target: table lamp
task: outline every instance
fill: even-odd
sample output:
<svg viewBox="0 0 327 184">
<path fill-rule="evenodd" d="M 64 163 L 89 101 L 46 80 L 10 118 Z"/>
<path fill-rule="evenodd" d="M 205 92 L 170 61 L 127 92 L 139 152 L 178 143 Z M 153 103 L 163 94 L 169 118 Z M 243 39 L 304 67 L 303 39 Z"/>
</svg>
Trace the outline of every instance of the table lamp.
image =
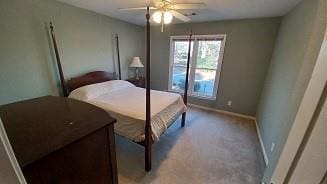
<svg viewBox="0 0 327 184">
<path fill-rule="evenodd" d="M 135 77 L 138 81 L 139 79 L 139 73 L 138 68 L 143 68 L 144 66 L 141 62 L 139 57 L 133 57 L 132 61 L 129 66 L 130 67 L 136 68 L 135 69 Z"/>
</svg>

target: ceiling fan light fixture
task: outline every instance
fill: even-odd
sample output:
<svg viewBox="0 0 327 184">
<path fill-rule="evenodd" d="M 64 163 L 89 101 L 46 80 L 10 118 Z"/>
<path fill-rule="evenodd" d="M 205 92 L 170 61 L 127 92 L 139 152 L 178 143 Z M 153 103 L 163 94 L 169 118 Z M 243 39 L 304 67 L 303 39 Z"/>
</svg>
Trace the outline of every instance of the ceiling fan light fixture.
<svg viewBox="0 0 327 184">
<path fill-rule="evenodd" d="M 165 24 L 170 24 L 174 18 L 175 18 L 182 21 L 183 22 L 187 22 L 191 21 L 190 16 L 196 15 L 196 13 L 188 14 L 183 14 L 183 11 L 181 12 L 178 10 L 195 10 L 206 9 L 206 4 L 204 3 L 174 3 L 170 1 L 172 0 L 151 0 L 149 1 L 153 1 L 152 6 L 148 7 L 139 7 L 127 8 L 119 9 L 123 11 L 130 10 L 145 10 L 147 9 L 156 10 L 151 16 L 151 21 L 156 23 L 157 24 L 161 24 L 162 29 Z"/>
<path fill-rule="evenodd" d="M 172 12 L 167 11 L 166 12 L 165 11 L 163 15 L 164 17 L 164 24 L 170 24 L 172 22 L 173 16 L 171 13 Z"/>
<path fill-rule="evenodd" d="M 162 17 L 162 12 L 160 11 L 156 11 L 152 16 L 153 21 L 157 23 L 161 23 Z"/>
</svg>

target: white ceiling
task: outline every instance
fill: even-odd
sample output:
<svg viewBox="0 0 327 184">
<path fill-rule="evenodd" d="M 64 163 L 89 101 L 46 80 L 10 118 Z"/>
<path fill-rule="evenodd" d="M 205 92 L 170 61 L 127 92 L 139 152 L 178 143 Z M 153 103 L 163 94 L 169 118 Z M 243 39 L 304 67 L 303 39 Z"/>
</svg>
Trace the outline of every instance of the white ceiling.
<svg viewBox="0 0 327 184">
<path fill-rule="evenodd" d="M 302 0 L 171 0 L 175 3 L 197 3 L 202 2 L 207 5 L 208 9 L 202 10 L 189 10 L 179 11 L 182 13 L 197 13 L 197 15 L 190 17 L 192 22 L 201 22 L 219 20 L 225 20 L 238 19 L 253 18 L 270 17 L 283 16 Z M 150 0 L 58 0 L 58 1 L 89 10 L 135 24 L 140 25 L 145 25 L 145 10 L 129 11 L 119 11 L 119 8 L 137 7 L 151 5 L 152 1 Z M 182 23 L 175 19 L 174 19 L 174 23 Z"/>
</svg>

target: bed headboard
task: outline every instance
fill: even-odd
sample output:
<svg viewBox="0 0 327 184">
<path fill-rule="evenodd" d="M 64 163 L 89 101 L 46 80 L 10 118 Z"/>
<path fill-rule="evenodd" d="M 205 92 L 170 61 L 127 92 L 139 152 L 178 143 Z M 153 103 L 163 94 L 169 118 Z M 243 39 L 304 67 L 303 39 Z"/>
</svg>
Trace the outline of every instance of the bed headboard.
<svg viewBox="0 0 327 184">
<path fill-rule="evenodd" d="M 108 81 L 113 80 L 117 79 L 116 78 L 114 73 L 111 73 L 103 71 L 93 71 L 95 72 L 90 72 L 80 76 L 73 78 L 72 78 L 66 82 L 66 86 L 68 91 L 68 94 L 72 91 L 80 87 L 92 84 Z"/>
</svg>

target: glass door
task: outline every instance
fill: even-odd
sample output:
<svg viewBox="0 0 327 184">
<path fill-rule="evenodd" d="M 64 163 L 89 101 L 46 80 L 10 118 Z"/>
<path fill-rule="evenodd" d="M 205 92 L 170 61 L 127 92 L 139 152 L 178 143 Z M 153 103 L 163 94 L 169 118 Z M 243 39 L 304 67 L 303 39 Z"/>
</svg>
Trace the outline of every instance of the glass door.
<svg viewBox="0 0 327 184">
<path fill-rule="evenodd" d="M 193 92 L 194 95 L 206 97 L 210 97 L 214 96 L 215 88 L 217 87 L 216 84 L 217 69 L 219 61 L 220 50 L 221 44 L 221 40 L 212 40 L 208 39 L 200 40 L 202 39 L 198 40 L 197 41 L 197 49 L 195 71 L 194 77 Z"/>
<path fill-rule="evenodd" d="M 215 99 L 218 87 L 220 71 L 221 71 L 222 59 L 224 48 L 225 39 L 226 35 L 194 35 L 191 44 L 191 50 L 189 78 L 189 95 L 202 98 L 209 99 Z M 189 40 L 188 36 L 176 36 L 171 38 L 170 63 L 169 90 L 179 92 L 183 92 L 185 87 L 186 68 L 188 53 Z"/>
<path fill-rule="evenodd" d="M 175 40 L 173 46 L 173 56 L 172 71 L 172 76 L 171 89 L 174 91 L 184 92 L 185 84 L 186 70 L 187 64 L 188 50 L 189 42 L 186 40 Z M 193 51 L 193 41 L 191 44 L 191 54 Z M 190 68 L 192 67 L 190 63 Z"/>
</svg>

